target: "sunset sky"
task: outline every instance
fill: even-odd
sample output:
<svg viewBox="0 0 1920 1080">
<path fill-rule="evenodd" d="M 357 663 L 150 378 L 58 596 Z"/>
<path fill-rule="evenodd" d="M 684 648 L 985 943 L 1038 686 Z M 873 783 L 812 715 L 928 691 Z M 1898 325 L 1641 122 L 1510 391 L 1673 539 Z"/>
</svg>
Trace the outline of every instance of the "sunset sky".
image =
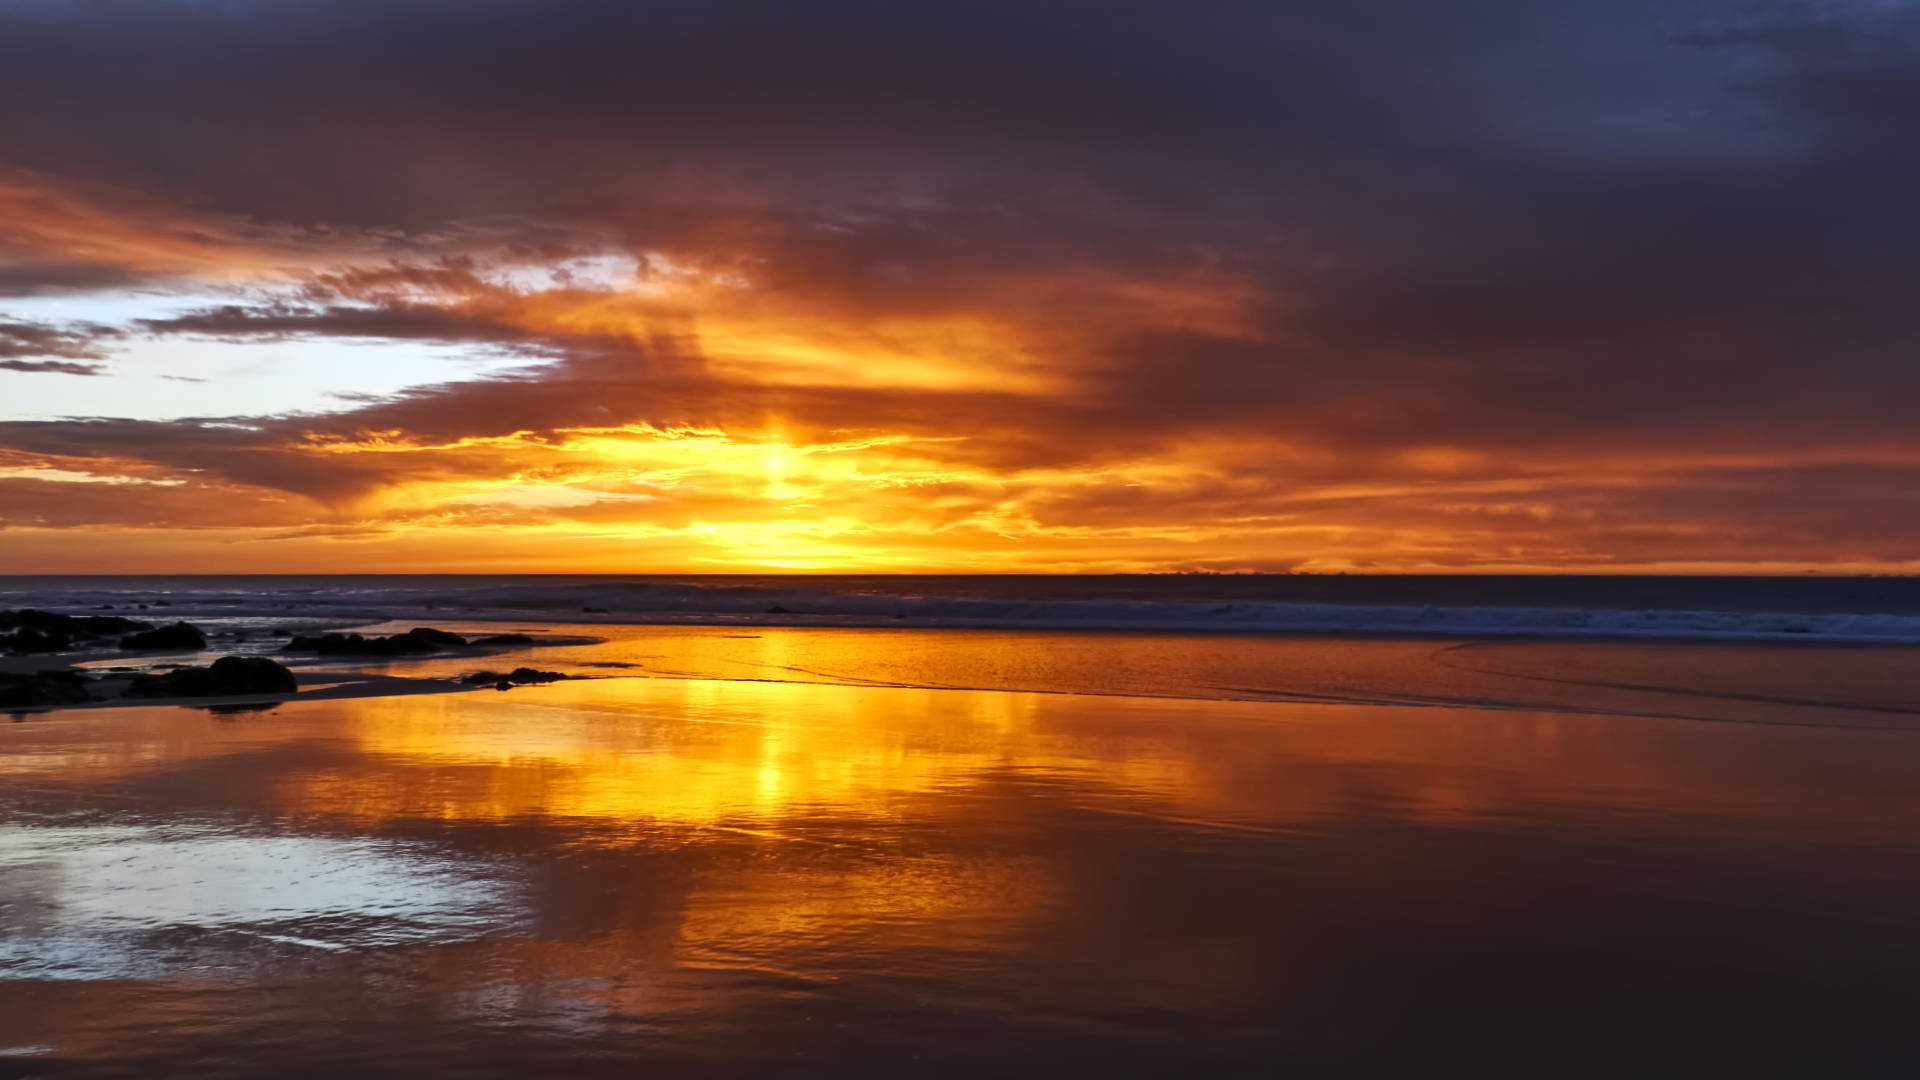
<svg viewBox="0 0 1920 1080">
<path fill-rule="evenodd" d="M 1920 6 L 1907 0 L 1328 0 L 1176 4 L 1006 3 L 12 0 L 0 3 L 0 572 L 479 571 L 1920 571 Z"/>
</svg>

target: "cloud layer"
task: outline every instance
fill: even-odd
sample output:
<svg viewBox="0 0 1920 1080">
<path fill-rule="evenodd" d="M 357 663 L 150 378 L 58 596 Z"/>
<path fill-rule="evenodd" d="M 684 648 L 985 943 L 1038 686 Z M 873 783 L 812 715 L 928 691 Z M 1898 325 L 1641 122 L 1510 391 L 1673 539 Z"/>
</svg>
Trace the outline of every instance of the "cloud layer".
<svg viewBox="0 0 1920 1080">
<path fill-rule="evenodd" d="M 1350 3 L 1167 5 L 411 3 L 15 4 L 0 14 L 0 96 L 35 104 L 0 116 L 0 385 L 60 386 L 63 418 L 0 421 L 0 547 L 19 568 L 79 570 L 109 552 L 169 569 L 444 568 L 719 569 L 1920 569 L 1917 330 L 1904 284 L 1919 277 L 1920 11 L 1905 3 Z M 89 406 L 87 386 L 151 375 L 181 349 L 430 346 L 492 357 L 491 367 L 383 394 L 318 396 L 292 413 L 233 412 L 213 377 L 196 414 L 128 420 Z"/>
</svg>

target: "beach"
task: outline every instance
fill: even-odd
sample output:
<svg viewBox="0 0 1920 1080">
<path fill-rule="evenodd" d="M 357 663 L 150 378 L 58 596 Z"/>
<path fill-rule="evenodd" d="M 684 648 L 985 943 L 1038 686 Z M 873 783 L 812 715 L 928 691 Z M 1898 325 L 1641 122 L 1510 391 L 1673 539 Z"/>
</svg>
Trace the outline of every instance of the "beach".
<svg viewBox="0 0 1920 1080">
<path fill-rule="evenodd" d="M 1920 1080 L 1920 362 L 1912 282 L 1920 279 L 1920 0 L 1020 2 L 12 0 L 0 11 L 0 482 L 0 1080 L 685 1077 L 1489 1080 Z"/>
<path fill-rule="evenodd" d="M 0 1064 L 11 1075 L 715 1075 L 975 1075 L 1008 1065 L 1129 1075 L 1751 1075 L 1905 1075 L 1920 1065 L 1904 982 L 1920 957 L 1920 738 L 1914 648 L 1888 644 L 783 626 L 752 626 L 448 620 L 434 625 L 473 635 L 509 627 L 567 642 L 467 655 L 293 661 L 304 688 L 293 700 L 220 707 L 151 703 L 27 714 L 0 728 Z M 503 692 L 460 687 L 460 674 L 526 663 L 581 677 Z M 358 677 L 441 692 L 325 699 L 304 689 Z"/>
</svg>

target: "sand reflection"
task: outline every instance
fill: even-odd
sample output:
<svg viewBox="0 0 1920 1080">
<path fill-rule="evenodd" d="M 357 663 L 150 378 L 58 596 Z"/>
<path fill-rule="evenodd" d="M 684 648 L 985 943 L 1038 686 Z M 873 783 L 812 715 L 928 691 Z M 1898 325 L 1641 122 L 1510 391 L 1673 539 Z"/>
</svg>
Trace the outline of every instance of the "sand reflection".
<svg viewBox="0 0 1920 1080">
<path fill-rule="evenodd" d="M 1469 956 L 1628 955 L 1647 944 L 1633 909 L 1750 912 L 1778 863 L 1860 891 L 1916 852 L 1915 739 L 1910 734 L 1479 710 L 1250 704 L 798 684 L 612 678 L 512 691 L 293 704 L 240 719 L 166 707 L 50 717 L 0 728 L 0 874 L 7 888 L 0 962 L 0 1046 L 44 1046 L 52 1058 L 197 1062 L 211 1043 L 351 1070 L 374 1058 L 485 1072 L 508 1047 L 537 1070 L 586 1046 L 609 1061 L 829 1054 L 826 1032 L 875 1031 L 917 1046 L 947 1038 L 962 1056 L 980 1032 L 1021 1024 L 1031 1040 L 1105 1040 L 1127 1030 L 1164 1031 L 1174 1052 L 1180 1025 L 1337 1042 L 1381 985 L 1413 986 Z M 1792 940 L 1774 930 L 1717 944 L 1692 932 L 1658 940 L 1684 971 L 1725 972 L 1723 946 L 1761 963 Z M 1524 1009 L 1500 984 L 1462 988 L 1460 1009 Z M 1809 908 L 1801 921 L 1844 937 L 1850 923 Z M 1650 893 L 1616 895 L 1622 875 Z"/>
</svg>

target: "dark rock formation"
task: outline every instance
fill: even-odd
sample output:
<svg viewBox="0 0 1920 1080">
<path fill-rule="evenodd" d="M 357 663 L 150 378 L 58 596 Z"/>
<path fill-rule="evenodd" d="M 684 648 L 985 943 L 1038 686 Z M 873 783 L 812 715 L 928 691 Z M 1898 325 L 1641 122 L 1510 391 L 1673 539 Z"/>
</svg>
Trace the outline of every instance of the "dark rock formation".
<svg viewBox="0 0 1920 1080">
<path fill-rule="evenodd" d="M 0 645 L 13 652 L 24 654 L 64 652 L 74 647 L 74 640 L 67 634 L 57 631 L 47 631 L 29 627 L 7 635 L 0 635 Z"/>
<path fill-rule="evenodd" d="M 775 604 L 764 610 L 764 614 L 793 614 L 790 610 L 781 605 Z"/>
<path fill-rule="evenodd" d="M 0 611 L 0 629 L 34 628 L 42 630 L 63 632 L 76 637 L 95 637 L 151 629 L 151 623 L 115 616 L 76 616 L 30 609 L 15 611 Z"/>
<path fill-rule="evenodd" d="M 569 679 L 568 675 L 558 672 L 542 671 L 521 666 L 506 674 L 489 671 L 476 672 L 463 677 L 462 682 L 471 685 L 493 684 L 498 688 L 504 689 L 517 685 L 544 683 Z"/>
<path fill-rule="evenodd" d="M 129 650 L 146 649 L 193 650 L 204 649 L 208 641 L 201 630 L 185 622 L 177 622 L 169 625 L 126 636 L 121 641 L 121 648 Z"/>
<path fill-rule="evenodd" d="M 282 651 L 287 652 L 313 652 L 322 655 L 362 656 L 394 656 L 432 653 L 449 647 L 464 646 L 469 643 L 464 637 L 434 628 L 418 627 L 401 634 L 369 638 L 356 633 L 294 637 Z"/>
<path fill-rule="evenodd" d="M 209 704 L 195 707 L 203 709 L 211 715 L 225 717 L 231 717 L 277 709 L 280 702 L 267 702 L 263 703 L 229 703 Z"/>
<path fill-rule="evenodd" d="M 61 671 L 44 671 L 33 674 L 0 673 L 0 708 L 12 708 L 82 704 L 96 700 L 90 692 L 88 679 L 76 673 Z"/>
<path fill-rule="evenodd" d="M 532 644 L 535 639 L 530 635 L 514 633 L 485 636 L 474 640 L 473 644 L 483 645 Z"/>
<path fill-rule="evenodd" d="M 65 651 L 106 636 L 151 629 L 153 624 L 114 616 L 74 616 L 31 609 L 0 611 L 0 649 L 21 653 L 44 653 Z"/>
<path fill-rule="evenodd" d="M 124 692 L 125 697 L 174 697 L 293 693 L 297 691 L 297 680 L 288 669 L 269 658 L 253 656 L 230 656 L 220 658 L 207 668 L 183 668 L 162 674 L 137 677 Z"/>
</svg>

